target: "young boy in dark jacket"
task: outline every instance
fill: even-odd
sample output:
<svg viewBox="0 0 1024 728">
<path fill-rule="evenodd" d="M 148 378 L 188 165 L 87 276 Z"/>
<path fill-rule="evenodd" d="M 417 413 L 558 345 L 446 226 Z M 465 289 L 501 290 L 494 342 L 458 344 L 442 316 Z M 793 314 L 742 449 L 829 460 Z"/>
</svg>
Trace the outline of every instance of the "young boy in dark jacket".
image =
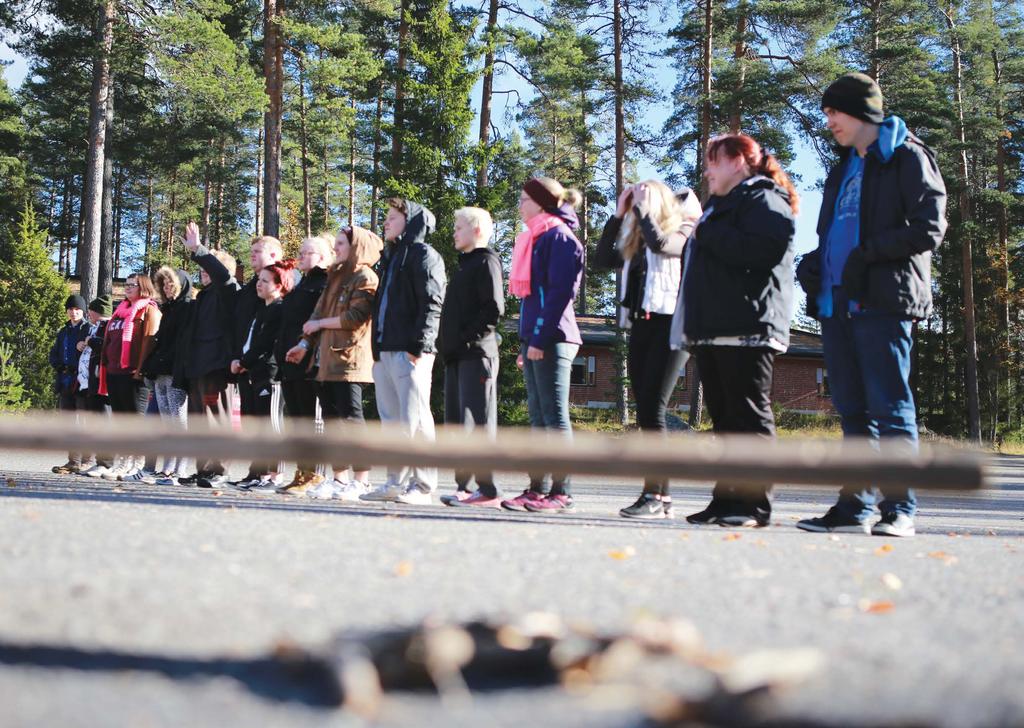
<svg viewBox="0 0 1024 728">
<path fill-rule="evenodd" d="M 883 116 L 881 89 L 865 74 L 853 73 L 842 76 L 826 89 L 821 103 L 829 129 L 842 149 L 842 159 L 826 180 L 818 225 L 819 247 L 801 260 L 797 275 L 808 297 L 808 313 L 821 319 L 823 342 L 833 402 L 841 417 L 844 435 L 880 440 L 883 446 L 910 453 L 916 452 L 918 438 L 915 405 L 909 383 L 912 322 L 927 316 L 931 308 L 930 255 L 944 237 L 946 191 L 932 151 L 907 130 L 901 118 Z M 916 497 L 911 489 L 888 489 L 878 507 L 883 518 L 872 526 L 867 522 L 875 510 L 876 489 L 842 488 L 837 504 L 822 517 L 802 520 L 796 525 L 803 530 L 822 532 L 863 532 L 886 536 L 913 536 Z"/>
<path fill-rule="evenodd" d="M 67 322 L 58 332 L 54 343 L 49 353 L 49 362 L 55 371 L 55 390 L 58 401 L 58 409 L 62 411 L 77 411 L 76 402 L 78 363 L 81 350 L 78 345 L 88 334 L 88 326 L 83 317 L 86 306 L 84 298 L 79 295 L 71 295 L 65 303 Z M 78 473 L 82 466 L 82 453 L 75 451 L 71 451 L 65 464 L 53 467 L 52 472 L 58 474 Z"/>
<path fill-rule="evenodd" d="M 439 318 L 446 285 L 444 265 L 440 256 L 425 240 L 435 230 L 435 218 L 432 212 L 418 203 L 403 199 L 391 199 L 384 225 L 385 240 L 388 244 L 380 265 L 381 281 L 375 301 L 371 333 L 374 360 L 373 375 L 378 409 L 382 422 L 398 424 L 408 437 L 421 436 L 431 441 L 434 437 L 434 424 L 430 406 L 431 380 Z M 393 501 L 411 504 L 429 504 L 437 483 L 437 468 L 389 468 L 387 483 L 360 498 L 372 501 Z"/>
<path fill-rule="evenodd" d="M 444 394 L 445 398 L 445 423 L 464 424 L 469 429 L 482 425 L 492 436 L 497 430 L 497 409 L 498 341 L 496 330 L 499 319 L 504 313 L 504 289 L 500 257 L 487 246 L 493 231 L 493 222 L 488 212 L 477 207 L 466 207 L 455 211 L 454 244 L 459 253 L 458 268 L 447 287 L 440 318 L 438 348 L 445 364 Z M 441 501 L 450 506 L 479 506 L 500 508 L 501 496 L 490 472 L 456 472 L 457 491 L 454 495 L 442 496 Z M 479 489 L 470 495 L 469 487 L 474 478 Z"/>
</svg>

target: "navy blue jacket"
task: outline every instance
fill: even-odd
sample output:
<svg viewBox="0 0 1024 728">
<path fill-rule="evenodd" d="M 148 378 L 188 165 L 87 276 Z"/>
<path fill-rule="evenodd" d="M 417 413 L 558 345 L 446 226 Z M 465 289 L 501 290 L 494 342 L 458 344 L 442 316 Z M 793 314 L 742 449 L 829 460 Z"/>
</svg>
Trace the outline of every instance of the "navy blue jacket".
<svg viewBox="0 0 1024 728">
<path fill-rule="evenodd" d="M 573 231 L 580 226 L 574 209 L 565 205 L 556 212 L 564 223 L 545 232 L 534 241 L 531 262 L 531 294 L 522 300 L 519 327 L 519 339 L 533 348 L 545 349 L 554 344 L 565 342 L 582 344 L 573 306 L 582 279 L 584 250 Z"/>
<path fill-rule="evenodd" d="M 89 324 L 84 319 L 76 325 L 72 325 L 69 320 L 58 332 L 55 341 L 50 350 L 48 357 L 50 366 L 55 369 L 55 379 L 54 383 L 55 391 L 59 394 L 70 394 L 77 391 L 77 373 L 80 354 L 76 346 L 88 336 Z"/>
</svg>

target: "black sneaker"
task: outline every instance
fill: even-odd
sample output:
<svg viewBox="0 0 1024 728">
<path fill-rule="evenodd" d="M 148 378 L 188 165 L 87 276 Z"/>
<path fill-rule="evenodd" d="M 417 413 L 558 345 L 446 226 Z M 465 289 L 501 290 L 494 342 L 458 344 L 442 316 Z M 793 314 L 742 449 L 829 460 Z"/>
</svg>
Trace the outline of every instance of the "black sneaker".
<svg viewBox="0 0 1024 728">
<path fill-rule="evenodd" d="M 910 537 L 915 535 L 915 529 L 913 517 L 896 511 L 883 515 L 881 520 L 874 524 L 870 531 L 872 535 L 899 537 Z"/>
<path fill-rule="evenodd" d="M 824 516 L 800 520 L 795 526 L 800 529 L 811 532 L 848 533 L 861 533 L 866 534 L 870 533 L 870 525 L 866 522 L 843 515 L 833 506 Z"/>
<path fill-rule="evenodd" d="M 718 526 L 729 527 L 740 527 L 757 528 L 768 527 L 770 518 L 755 514 L 733 512 L 719 514 L 715 522 Z"/>
<path fill-rule="evenodd" d="M 666 514 L 666 510 L 661 499 L 657 498 L 654 494 L 645 493 L 640 496 L 635 503 L 619 511 L 620 516 L 627 518 L 657 520 L 672 517 Z"/>
<path fill-rule="evenodd" d="M 196 485 L 200 477 L 205 477 L 198 473 L 187 476 L 179 477 L 177 480 L 178 484 L 191 486 L 192 485 Z"/>
<path fill-rule="evenodd" d="M 707 525 L 717 523 L 719 518 L 727 514 L 719 502 L 712 500 L 704 510 L 687 516 L 686 519 L 689 523 L 699 525 Z"/>
<path fill-rule="evenodd" d="M 196 483 L 198 487 L 205 488 L 217 488 L 229 486 L 231 483 L 227 475 L 221 474 L 212 474 L 198 478 Z"/>
</svg>

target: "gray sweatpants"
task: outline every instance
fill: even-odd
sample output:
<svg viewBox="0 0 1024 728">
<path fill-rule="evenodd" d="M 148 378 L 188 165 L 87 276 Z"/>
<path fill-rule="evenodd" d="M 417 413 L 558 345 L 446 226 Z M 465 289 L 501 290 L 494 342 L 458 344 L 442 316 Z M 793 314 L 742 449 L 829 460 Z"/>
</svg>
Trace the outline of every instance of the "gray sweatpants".
<svg viewBox="0 0 1024 728">
<path fill-rule="evenodd" d="M 374 362 L 373 371 L 377 407 L 382 422 L 399 427 L 408 438 L 421 437 L 431 441 L 435 438 L 435 428 L 430 406 L 431 379 L 434 355 L 423 355 L 414 366 L 405 352 L 380 352 L 380 361 Z M 408 467 L 388 467 L 387 475 L 389 482 L 404 485 L 416 483 L 423 491 L 430 492 L 436 489 L 438 476 L 436 468 Z"/>
</svg>

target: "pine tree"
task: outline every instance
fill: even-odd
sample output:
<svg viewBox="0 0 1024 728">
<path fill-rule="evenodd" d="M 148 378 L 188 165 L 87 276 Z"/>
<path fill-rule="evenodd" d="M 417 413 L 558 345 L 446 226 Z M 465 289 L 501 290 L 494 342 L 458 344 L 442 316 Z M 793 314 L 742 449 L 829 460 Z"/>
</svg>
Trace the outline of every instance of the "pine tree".
<svg viewBox="0 0 1024 728">
<path fill-rule="evenodd" d="M 25 392 L 21 374 L 13 360 L 13 348 L 9 343 L 0 341 L 0 413 L 14 413 L 22 411 L 28 408 L 28 403 L 25 398 Z"/>
</svg>

